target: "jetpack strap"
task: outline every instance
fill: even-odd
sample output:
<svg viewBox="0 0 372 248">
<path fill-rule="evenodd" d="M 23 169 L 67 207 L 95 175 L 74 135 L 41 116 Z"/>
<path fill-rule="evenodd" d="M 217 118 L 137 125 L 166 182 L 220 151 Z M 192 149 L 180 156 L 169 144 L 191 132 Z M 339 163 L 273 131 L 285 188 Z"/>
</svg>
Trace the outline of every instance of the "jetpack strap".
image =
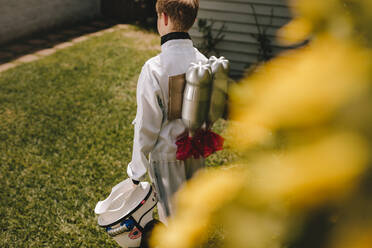
<svg viewBox="0 0 372 248">
<path fill-rule="evenodd" d="M 168 120 L 173 120 L 178 119 L 182 117 L 182 109 L 183 95 L 186 83 L 185 74 L 180 74 L 182 75 L 178 75 L 170 77 L 169 78 L 169 88 L 168 109 Z"/>
<path fill-rule="evenodd" d="M 142 234 L 144 230 L 139 223 L 135 220 L 133 216 L 130 216 L 129 219 L 133 221 L 135 226 L 137 227 L 137 229 L 141 231 Z"/>
</svg>

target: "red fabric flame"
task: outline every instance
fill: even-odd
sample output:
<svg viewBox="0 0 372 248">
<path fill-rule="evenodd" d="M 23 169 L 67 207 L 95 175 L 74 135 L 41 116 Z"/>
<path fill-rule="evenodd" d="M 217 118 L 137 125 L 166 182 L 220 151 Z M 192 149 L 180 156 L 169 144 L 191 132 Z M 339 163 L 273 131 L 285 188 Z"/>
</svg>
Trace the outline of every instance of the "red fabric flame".
<svg viewBox="0 0 372 248">
<path fill-rule="evenodd" d="M 200 130 L 195 133 L 194 137 L 184 136 L 177 140 L 176 144 L 177 148 L 176 158 L 179 160 L 185 160 L 192 157 L 196 159 L 201 157 L 205 158 L 218 151 L 223 149 L 223 145 L 224 139 L 219 135 L 209 130 Z"/>
</svg>

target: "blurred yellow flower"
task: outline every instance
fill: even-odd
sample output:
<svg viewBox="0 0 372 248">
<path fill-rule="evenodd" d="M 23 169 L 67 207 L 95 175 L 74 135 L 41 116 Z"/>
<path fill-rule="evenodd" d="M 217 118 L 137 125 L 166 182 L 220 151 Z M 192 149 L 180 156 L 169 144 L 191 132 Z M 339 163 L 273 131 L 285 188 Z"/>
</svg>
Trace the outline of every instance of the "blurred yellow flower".
<svg viewBox="0 0 372 248">
<path fill-rule="evenodd" d="M 292 44 L 299 41 L 309 35 L 310 30 L 311 31 L 318 34 L 326 32 L 337 37 L 349 38 L 353 32 L 352 19 L 348 10 L 345 5 L 346 1 L 330 0 L 325 1 L 323 0 L 290 0 L 290 5 L 295 18 L 289 25 L 279 32 L 280 36 L 283 36 L 284 40 L 280 39 L 286 44 Z"/>
<path fill-rule="evenodd" d="M 356 248 L 371 248 L 372 246 L 372 230 L 370 227 L 369 229 L 359 228 L 354 230 L 349 228 L 343 235 L 338 235 L 336 240 L 332 246 L 330 247 L 335 248 L 351 248 L 349 247 Z"/>
<path fill-rule="evenodd" d="M 158 227 L 154 232 L 152 243 L 154 247 L 165 248 L 171 247 L 184 248 L 193 247 L 193 245 L 202 243 L 207 236 L 207 227 L 211 222 L 212 215 L 225 204 L 233 199 L 242 187 L 246 177 L 243 169 L 238 166 L 234 167 L 216 170 L 211 169 L 203 172 L 189 182 L 176 196 L 177 207 L 183 211 L 178 211 L 174 217 L 169 222 L 167 227 Z"/>
<path fill-rule="evenodd" d="M 233 147 L 238 150 L 243 150 L 247 147 L 250 147 L 256 145 L 264 145 L 270 143 L 272 140 L 272 133 L 270 129 L 266 128 L 263 124 L 259 123 L 254 123 L 254 120 L 244 121 L 240 120 L 238 121 L 232 121 L 229 125 L 229 129 L 226 133 L 227 137 L 234 137 L 229 141 Z"/>
<path fill-rule="evenodd" d="M 251 77 L 243 80 L 232 92 L 232 102 L 234 107 L 231 112 L 232 119 L 240 123 L 233 126 L 239 129 L 231 132 L 237 134 L 237 147 L 252 144 L 252 141 L 259 140 L 259 137 L 266 138 L 269 129 L 273 131 L 279 128 L 304 127 L 321 123 L 332 118 L 333 114 L 350 100 L 359 95 L 369 87 L 369 81 L 371 53 L 358 47 L 354 44 L 342 42 L 329 36 L 321 36 L 309 46 L 293 52 L 289 52 L 263 66 L 260 70 Z M 242 141 L 243 136 L 246 141 Z"/>
<path fill-rule="evenodd" d="M 248 247 L 253 248 L 278 248 L 282 247 L 281 243 L 285 231 L 287 219 L 277 215 L 269 211 L 258 211 L 250 210 L 245 206 L 241 206 L 236 201 L 223 209 L 222 209 L 220 214 L 214 217 L 221 223 L 223 223 L 225 230 L 225 247 L 244 248 Z M 240 195 L 240 197 L 244 197 L 244 195 Z"/>
<path fill-rule="evenodd" d="M 284 45 L 291 45 L 302 42 L 310 37 L 313 28 L 311 22 L 306 19 L 302 18 L 296 18 L 280 29 L 277 34 L 277 37 L 280 43 Z"/>
<path fill-rule="evenodd" d="M 293 207 L 304 207 L 329 201 L 334 200 L 350 191 L 354 183 L 365 170 L 368 157 L 368 148 L 363 140 L 356 135 L 341 132 L 326 136 L 315 142 L 302 146 L 296 147 L 281 155 L 275 156 L 264 156 L 251 166 L 252 180 L 251 188 L 256 195 L 257 199 L 262 199 L 267 202 L 284 202 Z"/>
<path fill-rule="evenodd" d="M 291 5 L 292 11 L 294 16 L 300 16 L 310 20 L 312 23 L 317 22 L 317 20 L 322 19 L 337 9 L 338 5 L 340 4 L 338 0 L 310 0 L 312 1 L 306 0 L 288 0 L 290 7 Z"/>
<path fill-rule="evenodd" d="M 365 45 L 366 45 L 370 47 L 372 46 L 372 31 L 371 27 L 372 19 L 372 1 L 368 0 L 345 0 L 346 4 L 349 8 L 351 11 L 350 10 L 350 14 L 353 19 L 355 33 L 355 37 L 352 38 L 357 39 L 361 40 Z"/>
</svg>

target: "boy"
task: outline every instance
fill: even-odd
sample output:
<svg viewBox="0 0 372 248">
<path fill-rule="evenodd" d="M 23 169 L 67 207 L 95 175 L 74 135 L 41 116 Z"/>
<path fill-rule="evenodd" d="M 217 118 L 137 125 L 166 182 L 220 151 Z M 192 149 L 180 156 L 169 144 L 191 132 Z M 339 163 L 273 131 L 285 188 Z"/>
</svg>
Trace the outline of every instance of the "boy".
<svg viewBox="0 0 372 248">
<path fill-rule="evenodd" d="M 158 17 L 158 31 L 161 37 L 161 53 L 147 61 L 143 67 L 137 84 L 137 113 L 134 122 L 134 136 L 132 160 L 129 164 L 127 170 L 128 175 L 135 184 L 143 179 L 148 168 L 150 177 L 156 188 L 159 200 L 158 209 L 160 220 L 166 223 L 166 217 L 170 216 L 174 211 L 171 199 L 173 195 L 185 181 L 189 179 L 196 171 L 204 166 L 204 159 L 190 159 L 182 161 L 176 159 L 177 148 L 176 143 L 177 139 L 187 132 L 186 128 L 179 116 L 173 112 L 181 107 L 173 99 L 180 99 L 180 90 L 178 90 L 178 97 L 175 91 L 180 88 L 178 83 L 172 83 L 182 80 L 191 62 L 196 62 L 200 61 L 207 62 L 207 58 L 194 48 L 190 37 L 187 32 L 194 24 L 199 6 L 199 0 L 158 0 L 156 6 Z"/>
</svg>

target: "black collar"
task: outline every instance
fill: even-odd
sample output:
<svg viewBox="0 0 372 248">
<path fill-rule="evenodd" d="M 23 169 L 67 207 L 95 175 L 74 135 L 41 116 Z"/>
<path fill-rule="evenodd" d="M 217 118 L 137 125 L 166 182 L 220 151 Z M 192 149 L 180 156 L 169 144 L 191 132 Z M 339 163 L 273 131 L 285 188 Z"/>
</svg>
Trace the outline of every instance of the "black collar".
<svg viewBox="0 0 372 248">
<path fill-rule="evenodd" d="M 171 32 L 173 33 L 169 33 L 161 37 L 161 45 L 162 45 L 168 41 L 170 40 L 179 39 L 190 39 L 191 41 L 191 38 L 189 34 L 185 32 Z"/>
</svg>

